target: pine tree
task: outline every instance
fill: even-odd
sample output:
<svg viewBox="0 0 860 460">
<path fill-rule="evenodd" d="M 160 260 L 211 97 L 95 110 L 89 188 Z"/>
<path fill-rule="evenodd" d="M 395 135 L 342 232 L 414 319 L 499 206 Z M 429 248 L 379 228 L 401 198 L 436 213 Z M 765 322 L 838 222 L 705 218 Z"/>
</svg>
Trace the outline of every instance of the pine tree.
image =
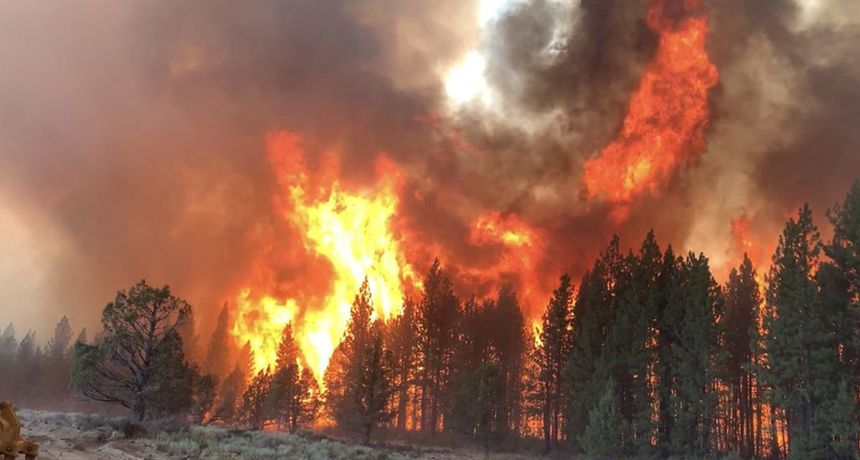
<svg viewBox="0 0 860 460">
<path fill-rule="evenodd" d="M 234 424 L 239 421 L 240 415 L 239 411 L 241 402 L 241 397 L 245 389 L 245 375 L 240 367 L 237 366 L 220 385 L 217 393 L 214 411 L 210 421 L 219 421 L 228 424 Z"/>
<path fill-rule="evenodd" d="M 860 400 L 857 393 L 860 388 L 860 181 L 856 181 L 843 201 L 826 213 L 833 226 L 833 237 L 823 248 L 824 253 L 830 260 L 821 264 L 816 275 L 820 291 L 822 307 L 825 314 L 833 326 L 839 361 L 838 371 L 840 383 L 840 388 L 844 385 L 849 393 L 855 394 L 855 400 Z M 846 453 L 845 458 L 860 458 L 854 442 L 852 450 L 846 449 L 852 444 L 845 441 L 845 436 L 840 436 L 839 446 L 834 449 Z M 850 414 L 857 414 L 857 403 L 847 406 L 838 406 L 845 410 L 850 407 Z M 841 428 L 834 428 L 836 433 L 851 429 L 851 423 Z M 856 429 L 857 418 L 853 417 L 853 425 Z"/>
<path fill-rule="evenodd" d="M 72 330 L 66 316 L 63 316 L 56 326 L 52 337 L 48 342 L 46 349 L 46 374 L 44 377 L 48 394 L 55 399 L 68 395 L 69 377 L 72 356 L 70 347 L 72 336 Z"/>
<path fill-rule="evenodd" d="M 318 404 L 318 392 L 315 379 L 307 366 L 299 367 L 299 350 L 294 340 L 291 327 L 287 325 L 284 329 L 277 353 L 277 368 L 272 378 L 269 405 L 269 411 L 272 418 L 291 432 L 295 432 L 300 424 L 313 422 Z"/>
<path fill-rule="evenodd" d="M 504 400 L 504 394 L 506 382 L 499 365 L 493 362 L 484 362 L 466 371 L 454 393 L 453 399 L 457 410 L 450 414 L 451 420 L 449 425 L 457 431 L 476 437 L 486 452 L 499 433 L 506 429 L 503 423 L 504 419 L 499 415 L 500 407 L 499 402 Z"/>
<path fill-rule="evenodd" d="M 12 365 L 16 357 L 18 350 L 18 343 L 16 339 L 16 334 L 14 325 L 10 322 L 0 335 L 0 361 L 7 365 Z"/>
<path fill-rule="evenodd" d="M 679 275 L 681 260 L 675 256 L 670 245 L 664 253 L 659 276 L 656 283 L 655 330 L 654 366 L 657 419 L 656 435 L 657 449 L 658 453 L 663 456 L 668 456 L 671 450 L 671 434 L 674 429 L 674 421 L 672 403 L 672 396 L 675 392 L 674 386 L 677 372 L 673 360 L 673 348 L 680 334 L 678 330 L 678 318 L 682 317 L 682 312 L 680 306 L 669 302 L 670 295 L 675 289 L 675 283 Z"/>
<path fill-rule="evenodd" d="M 620 253 L 620 242 L 618 236 L 613 236 L 612 240 L 591 269 L 583 276 L 574 309 L 573 332 L 574 341 L 570 361 L 566 370 L 568 385 L 568 438 L 578 442 L 588 423 L 588 414 L 598 401 L 605 390 L 604 386 L 617 368 L 617 355 L 605 352 L 609 331 L 619 309 L 619 295 L 629 283 L 627 260 Z"/>
<path fill-rule="evenodd" d="M 411 298 L 405 298 L 403 306 L 403 311 L 401 315 L 388 322 L 386 337 L 390 337 L 390 347 L 392 354 L 394 370 L 394 385 L 397 390 L 396 397 L 396 428 L 404 431 L 407 427 L 408 415 L 407 411 L 411 397 L 410 390 L 415 377 L 416 357 L 416 349 L 415 336 L 416 332 L 415 317 L 415 305 Z"/>
<path fill-rule="evenodd" d="M 204 367 L 207 372 L 217 377 L 222 378 L 226 377 L 231 370 L 230 365 L 231 361 L 230 357 L 229 326 L 229 313 L 227 304 L 225 303 L 222 308 L 208 346 Z"/>
<path fill-rule="evenodd" d="M 38 392 L 38 386 L 33 384 L 39 381 L 39 379 L 43 373 L 43 357 L 36 341 L 36 333 L 33 331 L 28 331 L 24 338 L 20 342 L 14 367 L 15 371 L 9 375 L 14 382 L 14 394 L 19 398 L 28 402 L 32 401 Z"/>
<path fill-rule="evenodd" d="M 196 322 L 193 309 L 191 309 L 188 314 L 177 326 L 176 331 L 181 340 L 185 357 L 188 362 L 199 362 L 199 337 L 196 331 Z"/>
<path fill-rule="evenodd" d="M 235 369 L 239 371 L 243 381 L 249 380 L 255 373 L 255 359 L 253 351 L 251 348 L 250 341 L 246 341 L 244 345 L 240 350 L 235 363 Z"/>
<path fill-rule="evenodd" d="M 69 353 L 69 347 L 72 337 L 72 330 L 67 317 L 63 316 L 56 326 L 52 338 L 48 340 L 47 349 L 47 355 L 52 365 L 59 365 L 65 362 Z"/>
<path fill-rule="evenodd" d="M 824 458 L 834 449 L 831 416 L 828 412 L 839 392 L 837 387 L 841 382 L 837 335 L 819 296 L 815 275 L 820 251 L 818 231 L 812 222 L 812 210 L 806 205 L 799 210 L 797 219 L 789 219 L 780 238 L 767 279 L 768 283 L 767 293 L 768 313 L 764 319 L 766 361 L 759 371 L 761 378 L 768 386 L 770 403 L 783 409 L 787 416 L 789 439 L 789 455 L 791 459 Z"/>
<path fill-rule="evenodd" d="M 613 373 L 620 402 L 620 409 L 630 429 L 632 451 L 641 454 L 650 454 L 655 431 L 652 395 L 654 384 L 652 363 L 654 358 L 654 331 L 657 324 L 657 315 L 662 300 L 659 282 L 662 266 L 662 255 L 653 232 L 649 231 L 637 254 L 626 256 L 626 278 L 616 286 L 618 306 L 616 317 L 611 323 L 607 341 L 607 353 L 615 355 L 616 368 Z"/>
<path fill-rule="evenodd" d="M 672 430 L 670 434 L 673 449 L 679 453 L 702 455 L 708 454 L 712 446 L 713 422 L 716 417 L 717 396 L 713 387 L 719 350 L 718 345 L 719 336 L 716 320 L 722 313 L 722 299 L 720 290 L 710 273 L 707 257 L 690 253 L 679 268 L 675 283 L 676 289 L 670 293 L 670 302 L 679 315 L 676 319 L 677 340 L 672 347 L 672 361 L 676 372 L 673 378 L 674 393 L 671 398 L 673 410 Z"/>
<path fill-rule="evenodd" d="M 757 320 L 762 299 L 756 277 L 756 273 L 748 256 L 745 254 L 740 268 L 732 269 L 725 290 L 725 315 L 721 318 L 725 350 L 727 354 L 725 367 L 728 390 L 728 441 L 731 449 L 737 451 L 744 458 L 751 458 L 755 453 L 754 412 L 754 399 L 753 395 L 754 381 L 753 367 L 755 363 L 753 346 L 759 341 Z"/>
<path fill-rule="evenodd" d="M 440 262 L 436 258 L 424 282 L 424 289 L 417 316 L 418 348 L 420 367 L 420 398 L 421 430 L 435 433 L 439 425 L 440 416 L 445 409 L 445 400 L 449 395 L 453 379 L 452 370 L 452 361 L 458 342 L 457 326 L 461 313 L 459 301 L 454 293 L 451 281 L 443 274 Z"/>
<path fill-rule="evenodd" d="M 218 382 L 218 378 L 206 373 L 205 375 L 197 375 L 194 384 L 193 399 L 191 407 L 191 413 L 193 421 L 198 424 L 204 425 L 210 423 L 214 415 L 217 394 Z"/>
<path fill-rule="evenodd" d="M 167 333 L 157 346 L 153 356 L 153 361 L 151 369 L 153 373 L 150 377 L 151 394 L 147 401 L 147 411 L 151 417 L 159 418 L 187 414 L 192 407 L 194 395 L 195 383 L 200 376 L 196 366 L 188 365 L 185 358 L 183 342 L 177 331 L 172 331 Z"/>
<path fill-rule="evenodd" d="M 312 424 L 316 420 L 321 408 L 323 401 L 323 394 L 316 377 L 309 366 L 305 366 L 302 370 L 300 380 L 300 387 L 303 393 L 302 402 L 298 416 L 298 423 Z"/>
<path fill-rule="evenodd" d="M 271 373 L 267 370 L 262 370 L 255 375 L 246 388 L 242 395 L 241 412 L 240 418 L 245 425 L 255 429 L 262 430 L 268 418 L 268 408 L 272 379 Z"/>
<path fill-rule="evenodd" d="M 560 277 L 559 287 L 555 289 L 542 317 L 539 344 L 534 351 L 533 357 L 538 369 L 537 387 L 545 447 L 547 451 L 558 447 L 561 424 L 562 409 L 564 405 L 564 369 L 570 357 L 572 346 L 572 318 L 573 290 L 570 277 L 566 273 Z"/>
<path fill-rule="evenodd" d="M 509 284 L 503 284 L 498 293 L 494 309 L 490 311 L 492 320 L 488 324 L 492 325 L 491 344 L 496 355 L 494 360 L 499 368 L 500 376 L 503 383 L 502 390 L 498 403 L 499 428 L 518 437 L 521 426 L 522 417 L 523 375 L 526 347 L 526 336 L 525 323 L 515 289 Z"/>
<path fill-rule="evenodd" d="M 825 449 L 826 454 L 831 458 L 844 459 L 858 459 L 857 442 L 858 434 L 856 412 L 856 393 L 849 381 L 845 380 L 839 383 L 836 394 L 828 401 L 828 405 L 821 412 L 822 421 L 816 425 L 823 431 L 819 434 L 830 443 Z"/>
<path fill-rule="evenodd" d="M 142 281 L 129 289 L 118 292 L 115 299 L 104 308 L 102 322 L 104 332 L 100 341 L 94 345 L 88 345 L 80 342 L 75 345 L 75 358 L 71 381 L 74 388 L 88 398 L 98 401 L 118 403 L 131 410 L 134 418 L 140 420 L 146 417 L 151 404 L 166 397 L 163 393 L 178 390 L 171 386 L 171 379 L 184 377 L 187 371 L 179 338 L 176 329 L 189 313 L 191 307 L 182 299 L 172 295 L 168 286 L 153 288 Z"/>
<path fill-rule="evenodd" d="M 365 443 L 369 443 L 373 428 L 389 420 L 393 415 L 389 405 L 390 399 L 395 390 L 392 381 L 393 368 L 391 354 L 384 346 L 383 337 L 383 327 L 380 321 L 371 322 L 373 307 L 369 286 L 366 278 L 353 302 L 347 329 L 341 342 L 336 349 L 326 372 L 326 406 L 339 427 L 359 433 Z"/>
<path fill-rule="evenodd" d="M 359 391 L 361 404 L 359 405 L 363 428 L 363 442 L 369 445 L 372 429 L 380 424 L 388 422 L 394 415 L 389 406 L 389 402 L 395 390 L 392 384 L 393 374 L 393 368 L 391 355 L 389 351 L 385 349 L 382 322 L 378 320 L 373 323 L 371 330 L 370 344 L 365 353 L 365 371 L 358 387 Z"/>
<path fill-rule="evenodd" d="M 623 455 L 623 447 L 629 437 L 627 421 L 623 418 L 618 405 L 618 398 L 614 382 L 610 380 L 597 403 L 588 415 L 588 424 L 579 439 L 584 451 L 592 458 L 616 458 Z"/>
<path fill-rule="evenodd" d="M 288 323 L 283 330 L 281 339 L 276 354 L 276 369 L 282 369 L 292 365 L 296 365 L 299 361 L 300 351 L 295 341 L 292 331 L 292 326 Z"/>
<path fill-rule="evenodd" d="M 246 342 L 239 352 L 232 372 L 223 380 L 217 393 L 217 400 L 212 421 L 220 421 L 229 424 L 234 424 L 240 422 L 242 418 L 242 397 L 248 385 L 247 382 L 251 379 L 254 374 L 253 370 L 254 366 L 254 356 L 249 342 Z"/>
<path fill-rule="evenodd" d="M 14 369 L 17 354 L 18 346 L 15 334 L 15 329 L 13 324 L 9 323 L 0 335 L 0 369 Z M 11 377 L 6 379 L 0 379 L 0 394 L 8 395 L 12 395 L 15 382 Z"/>
</svg>

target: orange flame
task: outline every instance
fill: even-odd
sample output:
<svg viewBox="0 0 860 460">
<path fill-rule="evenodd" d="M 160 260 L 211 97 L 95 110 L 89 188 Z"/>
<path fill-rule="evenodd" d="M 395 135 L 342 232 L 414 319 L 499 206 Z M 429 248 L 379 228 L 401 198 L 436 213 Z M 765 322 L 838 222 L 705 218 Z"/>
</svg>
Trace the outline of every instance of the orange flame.
<svg viewBox="0 0 860 460">
<path fill-rule="evenodd" d="M 300 136 L 285 131 L 267 137 L 268 156 L 282 193 L 275 197 L 275 204 L 284 220 L 301 235 L 301 243 L 306 253 L 323 259 L 330 265 L 333 276 L 327 293 L 321 296 L 289 294 L 280 297 L 272 293 L 279 290 L 271 280 L 242 289 L 236 298 L 237 316 L 232 332 L 240 343 L 249 342 L 254 353 L 256 371 L 275 364 L 277 347 L 284 326 L 290 322 L 305 361 L 320 380 L 347 325 L 351 303 L 363 280 L 367 278 L 375 303 L 374 314 L 386 319 L 399 314 L 407 283 L 415 284 L 414 272 L 404 256 L 400 242 L 391 232 L 391 220 L 398 206 L 397 188 L 401 175 L 395 164 L 381 157 L 377 164 L 378 182 L 375 190 L 366 194 L 345 191 L 336 178 L 338 167 L 332 155 L 327 156 L 318 174 L 319 180 L 313 181 L 307 169 Z M 298 292 L 302 286 L 293 286 Z"/>
<path fill-rule="evenodd" d="M 533 245 L 537 233 L 530 226 L 515 215 L 512 214 L 502 217 L 501 213 L 496 212 L 482 215 L 475 220 L 472 227 L 470 235 L 471 243 L 480 245 L 492 242 L 500 242 L 508 246 L 520 247 Z"/>
<path fill-rule="evenodd" d="M 731 231 L 735 244 L 736 249 L 739 255 L 747 254 L 757 269 L 762 262 L 760 245 L 756 244 L 750 235 L 750 221 L 746 214 L 742 214 L 731 221 Z"/>
<path fill-rule="evenodd" d="M 653 193 L 666 185 L 681 164 L 695 162 L 705 147 L 703 135 L 709 120 L 708 91 L 718 82 L 718 71 L 710 61 L 705 45 L 708 28 L 706 16 L 689 15 L 677 21 L 667 17 L 667 0 L 651 0 L 647 14 L 647 26 L 660 35 L 655 57 L 646 69 L 631 100 L 620 132 L 615 140 L 585 164 L 583 180 L 588 198 L 602 196 L 618 205 L 616 216 L 623 219 L 626 215 L 628 206 L 634 197 L 646 192 Z M 700 1 L 684 0 L 683 5 L 684 13 L 689 14 L 700 8 Z"/>
<path fill-rule="evenodd" d="M 545 248 L 545 238 L 542 232 L 514 214 L 504 214 L 497 212 L 491 212 L 482 215 L 473 221 L 469 238 L 471 243 L 478 246 L 499 246 L 500 254 L 491 267 L 463 268 L 464 275 L 479 284 L 483 282 L 495 283 L 507 275 L 517 275 L 519 288 L 518 294 L 526 312 L 542 307 L 546 293 L 541 290 L 541 280 L 538 272 L 539 264 Z"/>
</svg>

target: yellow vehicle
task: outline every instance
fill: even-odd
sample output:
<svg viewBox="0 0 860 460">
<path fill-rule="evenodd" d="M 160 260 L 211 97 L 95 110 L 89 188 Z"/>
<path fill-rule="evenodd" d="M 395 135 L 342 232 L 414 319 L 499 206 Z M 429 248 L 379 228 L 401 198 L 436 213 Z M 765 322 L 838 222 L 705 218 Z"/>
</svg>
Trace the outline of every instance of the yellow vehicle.
<svg viewBox="0 0 860 460">
<path fill-rule="evenodd" d="M 0 403 L 0 455 L 2 455 L 4 460 L 12 460 L 18 457 L 19 454 L 24 454 L 26 460 L 34 460 L 38 455 L 38 445 L 21 437 L 21 425 L 16 415 L 12 404 L 4 401 Z"/>
</svg>

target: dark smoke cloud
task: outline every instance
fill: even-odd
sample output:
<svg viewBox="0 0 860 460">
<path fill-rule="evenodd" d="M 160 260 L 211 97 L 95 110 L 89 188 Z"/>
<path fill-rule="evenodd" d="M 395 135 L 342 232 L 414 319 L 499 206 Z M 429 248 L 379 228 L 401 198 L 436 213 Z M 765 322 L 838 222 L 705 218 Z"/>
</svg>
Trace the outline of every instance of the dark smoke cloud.
<svg viewBox="0 0 860 460">
<path fill-rule="evenodd" d="M 300 131 L 323 148 L 340 148 L 345 169 L 358 180 L 373 174 L 372 157 L 381 149 L 408 158 L 422 135 L 412 118 L 427 112 L 426 96 L 402 93 L 369 66 L 380 51 L 374 32 L 353 19 L 342 2 L 109 2 L 93 1 L 70 5 L 7 4 L 3 6 L 0 89 L 0 164 L 5 194 L 25 201 L 20 207 L 42 209 L 68 244 L 69 252 L 58 255 L 42 288 L 54 293 L 41 308 L 47 318 L 37 325 L 44 328 L 69 311 L 80 322 L 91 324 L 113 292 L 145 276 L 155 283 L 169 283 L 203 312 L 215 310 L 245 276 L 259 236 L 271 226 L 272 179 L 262 147 L 265 133 L 276 128 Z M 31 299 L 6 299 L 2 309 L 11 309 Z"/>
<path fill-rule="evenodd" d="M 567 261 L 562 265 L 579 274 L 614 231 L 620 234 L 625 245 L 636 246 L 649 227 L 654 227 L 660 241 L 682 250 L 704 250 L 718 267 L 735 263 L 738 255 L 732 240 L 730 222 L 741 215 L 753 219 L 752 237 L 772 245 L 787 214 L 807 200 L 821 213 L 841 197 L 860 170 L 857 129 L 860 64 L 851 48 L 860 29 L 860 12 L 855 1 L 825 1 L 809 10 L 793 0 L 704 2 L 711 19 L 708 48 L 722 78 L 712 95 L 712 121 L 706 139 L 709 146 L 698 165 L 682 172 L 659 197 L 643 197 L 634 204 L 629 220 L 618 226 L 607 219 L 607 207 L 578 198 L 581 163 L 612 139 L 624 115 L 625 106 L 643 68 L 652 57 L 656 39 L 644 25 L 645 2 L 573 2 L 574 8 L 560 7 L 558 2 L 534 1 L 513 9 L 491 26 L 484 46 L 488 53 L 488 78 L 500 92 L 502 117 L 495 119 L 479 108 L 463 117 L 471 140 L 487 146 L 502 133 L 507 143 L 494 149 L 495 156 L 520 174 L 508 174 L 504 166 L 481 163 L 473 170 L 490 173 L 486 183 L 534 184 L 551 184 L 553 195 L 506 201 L 515 209 L 560 230 L 549 253 Z M 555 110 L 564 114 L 559 121 L 537 126 L 528 122 Z"/>
<path fill-rule="evenodd" d="M 383 150 L 405 169 L 408 179 L 399 223 L 448 251 L 452 265 L 490 266 L 501 248 L 468 244 L 469 219 L 488 210 L 520 214 L 549 236 L 543 261 L 547 293 L 563 269 L 580 275 L 616 231 L 626 246 L 635 246 L 653 226 L 661 243 L 708 252 L 716 262 L 732 263 L 729 220 L 746 210 L 763 236 L 773 238 L 788 210 L 809 199 L 820 210 L 838 199 L 860 170 L 858 120 L 860 69 L 855 49 L 860 13 L 850 0 L 827 1 L 811 21 L 804 22 L 805 10 L 789 0 L 732 0 L 707 3 L 712 30 L 708 45 L 722 78 L 712 97 L 714 118 L 700 164 L 682 172 L 662 195 L 640 199 L 624 223 L 613 223 L 608 206 L 580 198 L 581 164 L 613 138 L 623 118 L 626 104 L 656 46 L 656 37 L 644 26 L 644 2 L 584 0 L 564 5 L 556 1 L 536 0 L 517 5 L 485 26 L 479 46 L 487 60 L 486 78 L 497 96 L 492 109 L 473 103 L 448 114 L 437 67 L 453 64 L 475 38 L 474 5 L 466 2 L 309 1 L 119 2 L 92 0 L 73 4 L 5 3 L 0 9 L 0 216 L 4 206 L 25 219 L 32 232 L 27 241 L 40 252 L 39 300 L 0 291 L 0 323 L 7 318 L 45 330 L 68 311 L 79 324 L 93 324 L 112 293 L 144 276 L 156 283 L 169 283 L 196 306 L 204 330 L 212 325 L 211 313 L 237 291 L 267 234 L 280 231 L 270 203 L 275 188 L 264 152 L 264 135 L 276 128 L 303 133 L 311 152 L 339 150 L 346 182 L 358 186 L 374 181 L 373 157 Z M 279 277 L 299 277 L 302 269 L 287 262 L 277 268 Z M 0 270 L 5 286 L 28 276 Z"/>
<path fill-rule="evenodd" d="M 490 82 L 504 95 L 506 100 L 530 112 L 539 113 L 560 109 L 567 115 L 567 130 L 578 133 L 589 132 L 580 144 L 568 146 L 587 152 L 594 151 L 607 144 L 618 129 L 630 94 L 636 87 L 641 69 L 653 53 L 657 41 L 644 22 L 645 3 L 619 0 L 584 0 L 574 9 L 564 8 L 555 2 L 540 0 L 520 6 L 494 24 L 486 40 L 490 54 L 488 74 Z"/>
</svg>

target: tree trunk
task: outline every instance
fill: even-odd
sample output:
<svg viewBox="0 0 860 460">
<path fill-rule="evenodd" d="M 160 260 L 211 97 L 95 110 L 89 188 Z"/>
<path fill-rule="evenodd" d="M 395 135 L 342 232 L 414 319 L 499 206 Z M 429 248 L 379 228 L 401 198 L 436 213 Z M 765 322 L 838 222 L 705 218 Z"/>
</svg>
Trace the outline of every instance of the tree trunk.
<svg viewBox="0 0 860 460">
<path fill-rule="evenodd" d="M 372 422 L 367 424 L 365 424 L 365 428 L 363 436 L 363 444 L 369 446 L 370 444 L 371 434 L 373 426 Z"/>
<path fill-rule="evenodd" d="M 543 427 L 545 443 L 545 448 L 546 452 L 550 452 L 552 448 L 551 439 L 552 426 L 550 400 L 548 388 L 545 392 L 543 415 Z"/>
<path fill-rule="evenodd" d="M 441 371 L 438 366 L 434 370 L 433 374 L 432 391 L 430 406 L 430 433 L 435 434 L 438 426 L 439 406 Z"/>
<path fill-rule="evenodd" d="M 427 367 L 427 363 L 426 360 L 422 370 L 422 378 L 420 400 L 420 426 L 419 430 L 423 432 L 427 430 L 427 420 L 428 416 L 427 407 L 427 396 L 429 375 Z"/>
<path fill-rule="evenodd" d="M 400 386 L 398 399 L 397 418 L 397 429 L 403 431 L 406 429 L 406 412 L 408 396 L 408 380 L 406 375 L 401 375 Z"/>
</svg>

